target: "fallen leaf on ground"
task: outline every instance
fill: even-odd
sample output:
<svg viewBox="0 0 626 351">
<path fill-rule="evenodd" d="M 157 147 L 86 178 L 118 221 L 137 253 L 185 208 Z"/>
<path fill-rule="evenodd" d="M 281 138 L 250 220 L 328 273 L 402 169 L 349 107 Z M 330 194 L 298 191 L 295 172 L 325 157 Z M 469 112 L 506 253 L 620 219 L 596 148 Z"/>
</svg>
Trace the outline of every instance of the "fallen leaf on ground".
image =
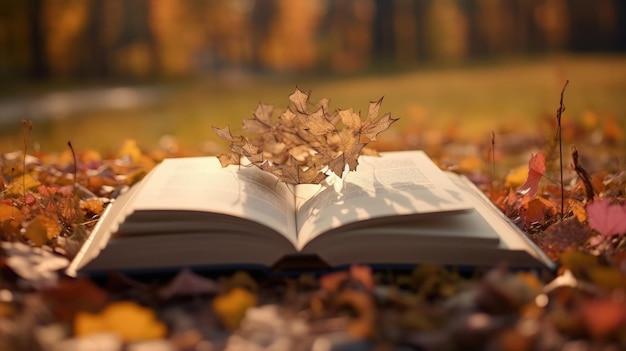
<svg viewBox="0 0 626 351">
<path fill-rule="evenodd" d="M 245 315 L 247 309 L 256 305 L 257 301 L 256 295 L 245 289 L 241 288 L 234 288 L 225 294 L 217 296 L 212 300 L 212 307 L 224 327 L 230 330 L 236 329 Z"/>
<path fill-rule="evenodd" d="M 98 333 L 108 332 L 117 334 L 125 342 L 163 338 L 166 334 L 167 330 L 166 326 L 156 318 L 154 311 L 130 301 L 113 302 L 99 313 L 95 314 L 87 312 L 79 312 L 76 316 L 74 322 L 74 331 L 76 336 L 80 337 Z"/>
</svg>

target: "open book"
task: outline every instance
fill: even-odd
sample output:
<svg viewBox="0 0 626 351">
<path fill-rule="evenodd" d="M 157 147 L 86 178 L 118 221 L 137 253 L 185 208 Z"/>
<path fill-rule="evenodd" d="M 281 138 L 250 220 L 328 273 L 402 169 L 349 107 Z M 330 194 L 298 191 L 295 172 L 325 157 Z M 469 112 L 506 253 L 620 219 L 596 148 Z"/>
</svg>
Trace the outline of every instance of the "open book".
<svg viewBox="0 0 626 351">
<path fill-rule="evenodd" d="M 330 266 L 340 266 L 356 263 L 402 265 L 421 263 L 476 266 L 492 265 L 504 262 L 510 266 L 551 268 L 553 264 L 530 240 L 502 215 L 480 191 L 465 177 L 442 171 L 421 151 L 383 152 L 380 157 L 360 156 L 357 170 L 333 184 L 318 185 L 304 184 L 292 186 L 278 181 L 274 176 L 255 167 L 237 166 L 222 167 L 216 157 L 197 157 L 166 159 L 135 186 L 109 206 L 98 224 L 68 269 L 68 274 L 73 275 L 80 271 L 129 270 L 157 269 L 190 266 L 271 266 L 287 257 L 307 257 L 315 255 Z"/>
</svg>

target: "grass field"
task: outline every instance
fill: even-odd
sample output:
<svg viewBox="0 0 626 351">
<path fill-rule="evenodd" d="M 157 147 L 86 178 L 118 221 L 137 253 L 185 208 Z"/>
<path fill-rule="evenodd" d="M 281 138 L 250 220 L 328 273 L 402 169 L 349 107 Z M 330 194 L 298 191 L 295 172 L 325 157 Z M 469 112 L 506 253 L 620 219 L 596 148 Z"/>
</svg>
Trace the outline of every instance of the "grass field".
<svg viewBox="0 0 626 351">
<path fill-rule="evenodd" d="M 544 116 L 553 116 L 558 104 L 560 91 L 565 79 L 571 80 L 565 95 L 566 114 L 564 118 L 579 119 L 585 111 L 593 111 L 601 117 L 613 112 L 623 127 L 626 122 L 626 56 L 588 57 L 575 57 L 571 56 L 477 65 L 455 68 L 434 68 L 398 71 L 384 74 L 370 73 L 365 75 L 336 77 L 309 76 L 305 78 L 285 77 L 242 77 L 226 81 L 206 78 L 168 84 L 164 95 L 154 103 L 147 106 L 121 111 L 114 111 L 103 109 L 65 115 L 54 115 L 45 120 L 36 120 L 30 141 L 43 151 L 55 151 L 64 149 L 69 139 L 78 150 L 95 149 L 105 152 L 117 149 L 126 138 L 134 138 L 144 147 L 156 147 L 162 135 L 173 135 L 184 148 L 196 150 L 217 140 L 211 126 L 230 126 L 235 130 L 239 128 L 242 119 L 249 117 L 259 101 L 274 104 L 280 111 L 288 105 L 287 97 L 296 85 L 303 90 L 312 92 L 311 101 L 326 97 L 331 98 L 331 108 L 352 108 L 365 111 L 369 101 L 385 96 L 381 112 L 389 112 L 402 119 L 391 128 L 398 131 L 423 128 L 437 129 L 456 124 L 460 138 L 485 138 L 491 132 L 505 129 L 529 132 L 542 132 L 538 120 Z M 23 148 L 23 134 L 19 119 L 0 130 L 1 153 Z"/>
</svg>

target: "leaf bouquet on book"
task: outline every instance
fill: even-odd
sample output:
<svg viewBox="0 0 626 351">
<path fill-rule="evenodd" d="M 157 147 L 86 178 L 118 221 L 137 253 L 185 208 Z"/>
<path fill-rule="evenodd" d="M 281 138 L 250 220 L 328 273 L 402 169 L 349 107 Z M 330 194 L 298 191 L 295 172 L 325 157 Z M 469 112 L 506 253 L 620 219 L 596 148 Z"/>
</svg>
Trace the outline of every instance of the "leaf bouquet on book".
<svg viewBox="0 0 626 351">
<path fill-rule="evenodd" d="M 370 102 L 365 120 L 352 109 L 329 111 L 329 99 L 322 99 L 314 105 L 309 102 L 309 94 L 297 89 L 289 96 L 290 104 L 276 119 L 273 115 L 274 106 L 262 103 L 257 106 L 252 119 L 243 120 L 243 130 L 251 136 L 233 136 L 229 127 L 220 128 L 214 127 L 217 135 L 229 142 L 231 153 L 219 156 L 222 165 L 239 164 L 242 158 L 246 158 L 251 164 L 273 174 L 280 180 L 288 184 L 317 184 L 325 179 L 329 171 L 342 178 L 344 170 L 355 171 L 358 164 L 358 157 L 362 154 L 373 155 L 377 152 L 366 147 L 368 143 L 376 140 L 378 134 L 388 129 L 397 119 L 391 117 L 390 113 L 378 116 L 383 98 Z"/>
</svg>

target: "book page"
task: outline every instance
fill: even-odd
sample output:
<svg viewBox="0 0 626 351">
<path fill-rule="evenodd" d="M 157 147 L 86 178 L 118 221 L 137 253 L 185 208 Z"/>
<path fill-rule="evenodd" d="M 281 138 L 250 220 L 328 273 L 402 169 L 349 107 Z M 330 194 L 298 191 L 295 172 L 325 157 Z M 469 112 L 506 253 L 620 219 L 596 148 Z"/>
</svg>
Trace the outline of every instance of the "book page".
<svg viewBox="0 0 626 351">
<path fill-rule="evenodd" d="M 332 187 L 325 187 L 321 185 L 296 185 L 296 200 L 298 236 L 298 248 L 300 249 L 309 241 L 324 232 L 353 222 L 386 217 L 469 209 L 473 207 L 463 194 L 423 152 L 418 151 L 383 152 L 380 157 L 360 156 L 357 170 L 346 175 L 342 189 L 338 192 Z"/>
<path fill-rule="evenodd" d="M 296 241 L 295 231 L 294 200 L 293 190 L 270 174 L 252 166 L 230 166 L 223 168 L 216 157 L 190 157 L 166 159 L 151 173 L 150 178 L 133 201 L 133 211 L 157 210 L 199 211 L 217 213 L 246 218 L 263 224 L 282 234 L 295 245 Z"/>
</svg>

